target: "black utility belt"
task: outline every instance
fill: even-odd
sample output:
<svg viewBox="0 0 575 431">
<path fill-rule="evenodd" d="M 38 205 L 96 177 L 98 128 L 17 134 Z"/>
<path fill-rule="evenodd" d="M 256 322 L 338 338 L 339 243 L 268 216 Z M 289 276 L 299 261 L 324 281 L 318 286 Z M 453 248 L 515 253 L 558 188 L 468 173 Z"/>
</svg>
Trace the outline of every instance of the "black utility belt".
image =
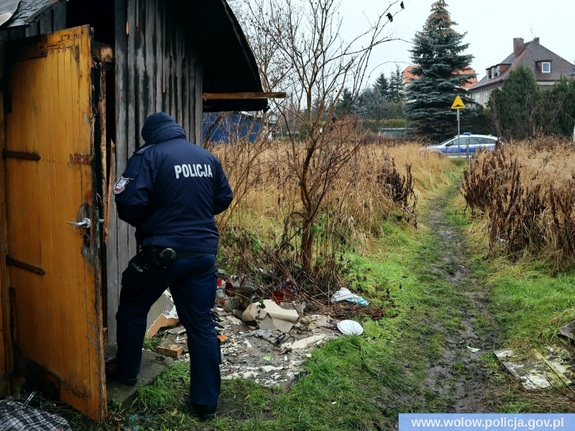
<svg viewBox="0 0 575 431">
<path fill-rule="evenodd" d="M 163 247 L 151 245 L 141 246 L 141 253 L 144 257 L 147 263 L 152 266 L 160 266 L 167 267 L 177 259 L 199 257 L 210 253 L 200 252 L 195 252 L 170 248 L 171 247 Z"/>
</svg>

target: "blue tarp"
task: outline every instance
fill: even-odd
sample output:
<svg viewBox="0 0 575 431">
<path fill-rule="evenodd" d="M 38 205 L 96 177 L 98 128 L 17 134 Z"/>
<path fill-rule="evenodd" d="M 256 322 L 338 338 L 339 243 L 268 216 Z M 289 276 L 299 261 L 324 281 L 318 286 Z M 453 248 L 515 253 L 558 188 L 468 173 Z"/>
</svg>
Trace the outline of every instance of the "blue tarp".
<svg viewBox="0 0 575 431">
<path fill-rule="evenodd" d="M 222 143 L 234 141 L 240 139 L 248 139 L 250 143 L 255 141 L 261 129 L 261 119 L 248 114 L 239 112 L 223 113 L 217 113 L 205 113 L 203 120 L 203 139 L 206 141 Z"/>
</svg>

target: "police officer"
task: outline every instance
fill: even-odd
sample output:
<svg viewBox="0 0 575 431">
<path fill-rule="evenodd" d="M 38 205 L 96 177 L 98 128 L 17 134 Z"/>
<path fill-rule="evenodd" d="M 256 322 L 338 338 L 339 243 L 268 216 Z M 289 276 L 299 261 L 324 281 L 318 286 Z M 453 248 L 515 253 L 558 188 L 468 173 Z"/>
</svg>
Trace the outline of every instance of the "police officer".
<svg viewBox="0 0 575 431">
<path fill-rule="evenodd" d="M 221 385 L 220 366 L 220 350 L 211 310 L 215 302 L 216 282 L 215 262 L 219 236 L 214 217 L 230 206 L 233 195 L 226 176 L 218 159 L 208 151 L 188 141 L 184 129 L 163 111 L 148 116 L 141 131 L 145 144 L 132 155 L 123 174 L 116 182 L 113 190 L 119 218 L 135 227 L 139 253 L 131 259 L 123 274 L 119 307 L 116 315 L 117 325 L 117 355 L 107 365 L 108 375 L 124 384 L 135 386 L 141 365 L 143 341 L 146 329 L 147 314 L 154 303 L 169 286 L 180 321 L 187 331 L 190 360 L 190 382 L 189 401 L 196 415 L 203 419 L 214 418 Z"/>
</svg>

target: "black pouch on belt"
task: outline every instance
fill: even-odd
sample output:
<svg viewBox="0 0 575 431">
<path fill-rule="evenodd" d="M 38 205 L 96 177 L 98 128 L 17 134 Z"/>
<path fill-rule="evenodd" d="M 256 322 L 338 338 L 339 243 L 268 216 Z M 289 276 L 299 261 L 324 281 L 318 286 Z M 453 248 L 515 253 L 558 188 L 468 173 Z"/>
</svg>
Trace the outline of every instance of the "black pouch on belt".
<svg viewBox="0 0 575 431">
<path fill-rule="evenodd" d="M 143 246 L 141 252 L 143 256 L 144 260 L 149 267 L 162 267 L 167 268 L 175 261 L 176 257 L 176 253 L 173 249 L 148 245 L 149 246 Z"/>
<path fill-rule="evenodd" d="M 142 247 L 140 252 L 146 265 L 150 268 L 152 268 L 160 266 L 159 256 L 154 246 L 148 245 Z"/>
<path fill-rule="evenodd" d="M 158 248 L 158 258 L 161 266 L 165 268 L 169 267 L 172 263 L 176 260 L 177 256 L 176 252 L 171 248 Z"/>
</svg>

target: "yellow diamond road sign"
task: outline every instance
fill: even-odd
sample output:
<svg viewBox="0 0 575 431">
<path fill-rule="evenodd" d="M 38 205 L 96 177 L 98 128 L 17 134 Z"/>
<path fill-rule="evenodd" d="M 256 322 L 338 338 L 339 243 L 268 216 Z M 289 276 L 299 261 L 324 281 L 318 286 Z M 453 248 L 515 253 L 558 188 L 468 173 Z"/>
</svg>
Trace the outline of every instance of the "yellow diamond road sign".
<svg viewBox="0 0 575 431">
<path fill-rule="evenodd" d="M 451 107 L 451 109 L 464 109 L 465 107 L 465 106 L 462 100 L 458 94 L 455 99 Z"/>
</svg>

